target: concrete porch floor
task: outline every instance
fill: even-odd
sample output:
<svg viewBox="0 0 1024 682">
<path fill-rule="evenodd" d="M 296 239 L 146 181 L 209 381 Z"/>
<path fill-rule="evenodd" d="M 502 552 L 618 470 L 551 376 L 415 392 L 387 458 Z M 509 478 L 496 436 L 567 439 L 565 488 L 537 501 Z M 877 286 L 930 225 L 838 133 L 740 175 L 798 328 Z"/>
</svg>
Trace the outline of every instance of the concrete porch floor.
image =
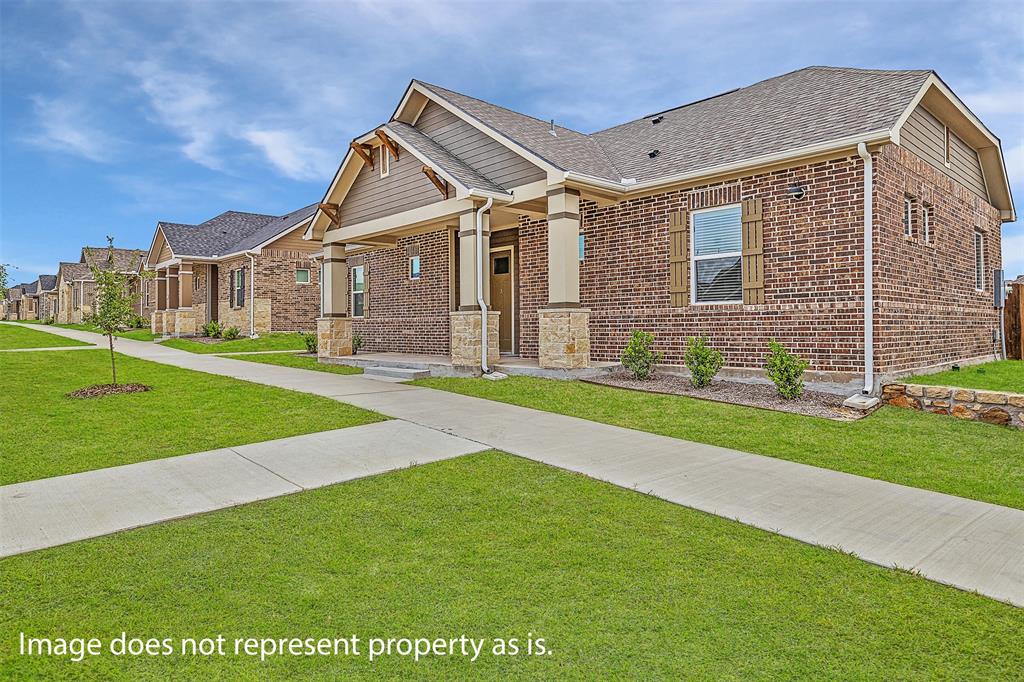
<svg viewBox="0 0 1024 682">
<path fill-rule="evenodd" d="M 469 377 L 479 375 L 479 371 L 474 371 L 470 368 L 454 367 L 448 355 L 415 354 L 392 352 L 369 352 L 336 359 L 323 359 L 319 361 L 361 367 L 391 367 L 424 370 L 430 371 L 432 377 Z M 511 355 L 502 355 L 500 360 L 492 369 L 511 375 L 521 375 L 560 379 L 579 379 L 591 377 L 614 370 L 619 364 L 614 362 L 594 362 L 590 368 L 570 370 L 540 368 L 537 358 L 523 358 Z"/>
</svg>

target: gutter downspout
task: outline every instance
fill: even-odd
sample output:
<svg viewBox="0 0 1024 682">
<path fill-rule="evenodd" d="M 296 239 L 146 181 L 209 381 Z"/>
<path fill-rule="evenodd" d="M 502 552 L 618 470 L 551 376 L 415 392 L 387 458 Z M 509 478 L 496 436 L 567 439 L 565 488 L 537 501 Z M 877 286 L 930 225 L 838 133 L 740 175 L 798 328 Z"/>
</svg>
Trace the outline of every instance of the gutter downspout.
<svg viewBox="0 0 1024 682">
<path fill-rule="evenodd" d="M 483 241 L 482 228 L 482 215 L 490 209 L 493 204 L 493 198 L 488 198 L 486 202 L 476 213 L 476 277 L 477 299 L 481 315 L 481 369 L 484 374 L 489 374 L 491 371 L 487 363 L 488 338 L 487 334 L 488 322 L 488 309 L 484 299 L 483 278 L 483 266 L 484 260 L 482 252 Z"/>
<path fill-rule="evenodd" d="M 864 260 L 864 377 L 863 394 L 870 395 L 874 390 L 873 327 L 873 160 L 864 142 L 860 142 L 857 146 L 858 153 L 864 162 L 864 178 L 863 182 L 864 200 L 864 240 L 863 244 Z"/>
<path fill-rule="evenodd" d="M 250 262 L 250 289 L 249 306 L 250 338 L 257 338 L 254 328 L 254 311 L 255 303 L 254 299 L 255 289 L 255 256 L 252 252 L 247 252 Z"/>
</svg>

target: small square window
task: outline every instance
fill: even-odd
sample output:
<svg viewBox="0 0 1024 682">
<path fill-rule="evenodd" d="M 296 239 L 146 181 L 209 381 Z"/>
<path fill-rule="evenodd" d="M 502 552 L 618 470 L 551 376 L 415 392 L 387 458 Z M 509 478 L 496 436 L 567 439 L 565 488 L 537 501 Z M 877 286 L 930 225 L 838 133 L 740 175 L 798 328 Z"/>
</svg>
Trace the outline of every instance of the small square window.
<svg viewBox="0 0 1024 682">
<path fill-rule="evenodd" d="M 493 274 L 498 275 L 509 274 L 510 270 L 510 256 L 501 256 L 499 257 L 495 257 L 493 261 Z"/>
<path fill-rule="evenodd" d="M 409 257 L 409 279 L 416 280 L 420 279 L 421 275 L 420 256 L 416 255 Z"/>
<path fill-rule="evenodd" d="M 307 268 L 299 268 L 295 270 L 295 282 L 298 284 L 310 284 L 310 270 Z"/>
</svg>

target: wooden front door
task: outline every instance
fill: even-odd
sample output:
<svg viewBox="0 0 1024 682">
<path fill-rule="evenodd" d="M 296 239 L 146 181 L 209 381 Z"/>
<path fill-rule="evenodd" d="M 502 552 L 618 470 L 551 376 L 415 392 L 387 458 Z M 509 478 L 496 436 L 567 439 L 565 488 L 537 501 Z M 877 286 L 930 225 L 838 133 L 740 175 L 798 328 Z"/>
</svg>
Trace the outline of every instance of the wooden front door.
<svg viewBox="0 0 1024 682">
<path fill-rule="evenodd" d="M 500 312 L 499 323 L 499 352 L 504 353 L 512 353 L 514 348 L 514 274 L 513 251 L 507 247 L 499 250 L 492 250 L 490 256 L 490 291 L 491 309 Z"/>
</svg>

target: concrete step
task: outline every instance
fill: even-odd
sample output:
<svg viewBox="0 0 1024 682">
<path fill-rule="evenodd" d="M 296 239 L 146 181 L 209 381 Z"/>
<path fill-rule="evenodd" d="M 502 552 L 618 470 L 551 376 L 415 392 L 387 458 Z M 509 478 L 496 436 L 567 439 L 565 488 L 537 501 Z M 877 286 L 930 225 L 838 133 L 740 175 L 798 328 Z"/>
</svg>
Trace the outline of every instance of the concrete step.
<svg viewBox="0 0 1024 682">
<path fill-rule="evenodd" d="M 409 368 L 381 366 L 373 366 L 364 368 L 364 376 L 371 378 L 396 379 L 403 381 L 431 377 L 430 370 Z"/>
</svg>

